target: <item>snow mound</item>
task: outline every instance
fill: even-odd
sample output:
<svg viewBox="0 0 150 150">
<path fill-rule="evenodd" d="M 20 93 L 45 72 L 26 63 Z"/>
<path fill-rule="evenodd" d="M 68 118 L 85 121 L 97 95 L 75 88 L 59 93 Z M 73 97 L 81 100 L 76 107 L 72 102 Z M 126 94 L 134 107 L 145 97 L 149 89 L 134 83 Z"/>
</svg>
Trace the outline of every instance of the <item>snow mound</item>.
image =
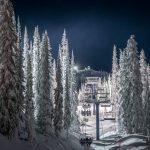
<svg viewBox="0 0 150 150">
<path fill-rule="evenodd" d="M 102 150 L 100 149 L 107 150 L 144 150 L 148 149 L 148 141 L 147 137 L 140 135 L 125 135 L 127 136 L 117 134 L 113 134 L 113 135 L 106 136 L 99 141 L 94 141 L 92 147 L 96 150 Z"/>
</svg>

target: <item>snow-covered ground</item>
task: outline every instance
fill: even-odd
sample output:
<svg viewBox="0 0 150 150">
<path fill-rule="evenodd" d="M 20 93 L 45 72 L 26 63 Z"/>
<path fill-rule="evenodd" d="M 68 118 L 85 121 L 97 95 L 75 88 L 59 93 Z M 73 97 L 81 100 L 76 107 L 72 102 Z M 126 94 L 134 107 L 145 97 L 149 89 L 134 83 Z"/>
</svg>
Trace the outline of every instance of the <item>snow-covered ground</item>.
<svg viewBox="0 0 150 150">
<path fill-rule="evenodd" d="M 147 140 L 147 138 L 143 136 L 137 135 L 127 135 L 123 137 L 122 135 L 122 137 L 118 135 L 112 135 L 114 136 L 110 136 L 103 138 L 99 141 L 94 141 L 92 145 L 92 149 L 93 148 L 96 150 L 148 150 L 148 144 L 146 140 Z"/>
<path fill-rule="evenodd" d="M 68 139 L 62 137 L 59 139 L 52 135 L 50 137 L 46 138 L 40 135 L 38 135 L 37 141 L 33 143 L 30 143 L 26 141 L 22 141 L 13 139 L 10 141 L 6 138 L 4 136 L 0 135 L 0 150 L 84 150 L 84 147 L 81 146 L 78 139 L 73 135 L 70 135 Z M 89 149 L 92 150 L 92 148 Z"/>
<path fill-rule="evenodd" d="M 86 128 L 81 126 L 81 134 L 71 132 L 69 137 L 70 138 L 66 139 L 65 134 L 62 134 L 62 137 L 58 139 L 53 135 L 52 135 L 47 138 L 41 135 L 38 135 L 37 138 L 36 142 L 32 143 L 25 141 L 16 140 L 14 139 L 10 141 L 6 138 L 1 135 L 0 136 L 0 150 L 148 150 L 147 146 L 146 137 L 138 135 L 121 135 L 117 134 L 116 129 L 116 125 L 115 121 L 108 120 L 106 121 L 100 121 L 100 141 L 96 141 L 95 136 L 96 138 L 96 117 L 97 116 L 93 115 L 89 117 L 87 117 L 88 121 L 87 123 L 86 121 Z M 81 146 L 79 141 L 81 137 L 86 130 L 86 133 L 92 137 L 94 138 L 93 143 L 90 148 Z M 79 120 L 82 121 L 83 117 L 79 113 Z"/>
</svg>

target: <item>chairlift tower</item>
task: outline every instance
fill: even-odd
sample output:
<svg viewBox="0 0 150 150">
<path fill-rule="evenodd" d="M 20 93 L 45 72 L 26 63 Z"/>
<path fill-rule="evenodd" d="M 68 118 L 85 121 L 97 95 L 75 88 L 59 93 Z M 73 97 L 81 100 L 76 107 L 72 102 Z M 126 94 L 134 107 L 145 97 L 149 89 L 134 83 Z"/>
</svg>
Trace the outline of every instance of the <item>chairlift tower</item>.
<svg viewBox="0 0 150 150">
<path fill-rule="evenodd" d="M 105 90 L 105 87 L 100 87 L 102 88 L 98 88 L 92 91 L 96 91 L 93 93 L 94 92 L 90 93 L 84 93 L 89 96 L 87 97 L 92 97 L 89 99 L 90 98 L 85 99 L 85 102 L 88 103 L 94 103 L 96 106 L 96 140 L 99 140 L 100 134 L 99 127 L 100 127 L 99 123 L 100 119 L 100 113 L 99 115 L 100 107 L 99 108 L 100 104 L 103 104 L 110 103 L 110 100 L 108 98 L 109 93 Z"/>
</svg>

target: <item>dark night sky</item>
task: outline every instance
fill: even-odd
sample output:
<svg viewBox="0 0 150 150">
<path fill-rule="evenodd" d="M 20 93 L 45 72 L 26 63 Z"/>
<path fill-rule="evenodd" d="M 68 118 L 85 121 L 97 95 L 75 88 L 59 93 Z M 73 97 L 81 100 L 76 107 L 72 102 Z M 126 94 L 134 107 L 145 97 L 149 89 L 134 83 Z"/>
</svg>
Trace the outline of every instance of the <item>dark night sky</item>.
<svg viewBox="0 0 150 150">
<path fill-rule="evenodd" d="M 119 48 L 125 48 L 127 40 L 130 36 L 132 34 L 136 35 L 136 40 L 137 40 L 139 49 L 144 48 L 148 60 L 150 60 L 150 5 L 147 0 L 138 1 L 130 0 L 12 0 L 15 8 L 16 15 L 20 15 L 22 26 L 27 25 L 29 32 L 31 37 L 33 33 L 34 26 L 39 25 L 40 33 L 47 29 L 50 37 L 53 50 L 53 54 L 56 58 L 58 48 L 64 28 L 66 28 L 69 40 L 70 48 L 74 50 L 76 61 L 80 67 L 88 66 L 89 65 L 93 68 L 97 70 L 102 70 L 111 71 L 111 64 L 112 50 L 114 43 Z"/>
</svg>

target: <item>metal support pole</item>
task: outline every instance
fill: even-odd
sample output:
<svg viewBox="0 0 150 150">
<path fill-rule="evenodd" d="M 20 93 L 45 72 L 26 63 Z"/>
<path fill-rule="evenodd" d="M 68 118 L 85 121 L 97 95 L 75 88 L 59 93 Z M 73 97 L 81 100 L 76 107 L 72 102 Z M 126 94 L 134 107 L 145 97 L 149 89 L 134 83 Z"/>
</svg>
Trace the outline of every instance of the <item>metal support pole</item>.
<svg viewBox="0 0 150 150">
<path fill-rule="evenodd" d="M 94 102 L 93 105 L 93 115 L 96 115 L 95 104 Z"/>
<path fill-rule="evenodd" d="M 99 140 L 99 103 L 96 103 L 96 139 Z"/>
</svg>

